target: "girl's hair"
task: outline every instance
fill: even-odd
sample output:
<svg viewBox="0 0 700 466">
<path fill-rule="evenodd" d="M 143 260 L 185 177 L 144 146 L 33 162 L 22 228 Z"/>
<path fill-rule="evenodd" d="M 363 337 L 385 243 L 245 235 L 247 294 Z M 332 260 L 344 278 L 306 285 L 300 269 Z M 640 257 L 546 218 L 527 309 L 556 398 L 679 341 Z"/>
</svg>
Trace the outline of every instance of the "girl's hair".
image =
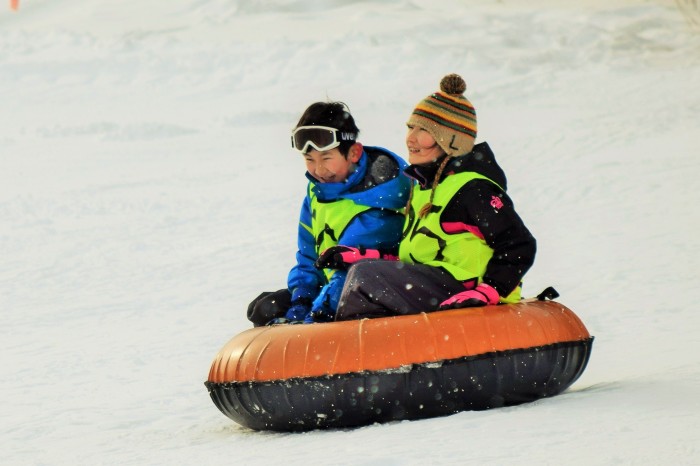
<svg viewBox="0 0 700 466">
<path fill-rule="evenodd" d="M 356 142 L 359 131 L 351 114 L 347 105 L 342 102 L 317 102 L 312 104 L 305 110 L 295 128 L 303 126 L 327 126 L 335 128 L 342 132 L 355 134 L 355 140 L 341 140 L 340 144 L 338 148 L 342 155 L 347 157 L 350 147 Z"/>
<path fill-rule="evenodd" d="M 438 185 L 445 167 L 450 160 L 450 156 L 445 156 L 438 169 L 432 184 L 430 197 L 428 203 L 427 203 L 421 207 L 418 213 L 418 217 L 422 219 L 426 217 L 430 212 L 433 206 L 432 202 L 434 198 L 435 191 Z M 412 183 L 408 201 L 405 210 L 405 214 L 407 217 L 410 215 L 411 203 L 413 195 L 413 191 L 415 188 L 415 183 Z"/>
</svg>

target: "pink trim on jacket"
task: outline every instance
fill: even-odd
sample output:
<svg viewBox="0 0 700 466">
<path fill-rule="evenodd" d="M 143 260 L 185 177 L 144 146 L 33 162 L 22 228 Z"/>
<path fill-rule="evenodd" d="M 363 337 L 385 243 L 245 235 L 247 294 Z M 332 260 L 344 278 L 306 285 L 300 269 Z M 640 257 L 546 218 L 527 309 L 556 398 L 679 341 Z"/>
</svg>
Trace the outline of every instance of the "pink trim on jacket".
<svg viewBox="0 0 700 466">
<path fill-rule="evenodd" d="M 446 233 L 451 234 L 456 234 L 465 232 L 469 232 L 473 234 L 479 238 L 483 240 L 484 236 L 481 232 L 478 227 L 470 225 L 460 222 L 444 222 L 440 225 Z"/>
</svg>

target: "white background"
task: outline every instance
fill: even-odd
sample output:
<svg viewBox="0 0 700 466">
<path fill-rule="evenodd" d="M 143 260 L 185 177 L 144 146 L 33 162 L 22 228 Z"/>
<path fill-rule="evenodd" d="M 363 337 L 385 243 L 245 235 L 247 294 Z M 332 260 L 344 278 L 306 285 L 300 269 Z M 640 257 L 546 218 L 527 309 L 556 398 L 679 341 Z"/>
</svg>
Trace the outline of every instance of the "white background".
<svg viewBox="0 0 700 466">
<path fill-rule="evenodd" d="M 700 154 L 700 39 L 672 1 L 654 1 L 440 0 L 333 1 L 291 0 L 98 0 L 92 1 L 26 0 L 17 12 L 0 9 L 0 402 L 0 450 L 5 465 L 412 464 L 698 464 L 700 429 L 700 311 L 696 300 L 700 265 Z M 216 410 L 203 384 L 215 353 L 234 335 L 249 327 L 244 310 L 260 291 L 283 288 L 296 248 L 296 222 L 306 183 L 302 158 L 290 149 L 289 134 L 305 107 L 318 99 L 348 102 L 367 145 L 381 145 L 405 156 L 405 122 L 417 101 L 437 90 L 440 77 L 453 71 L 464 75 L 479 118 L 479 141 L 488 141 L 509 178 L 509 193 L 539 243 L 537 261 L 524 282 L 527 297 L 553 284 L 596 337 L 588 369 L 566 394 L 526 405 L 425 420 L 303 434 L 256 433 L 236 425 Z"/>
</svg>

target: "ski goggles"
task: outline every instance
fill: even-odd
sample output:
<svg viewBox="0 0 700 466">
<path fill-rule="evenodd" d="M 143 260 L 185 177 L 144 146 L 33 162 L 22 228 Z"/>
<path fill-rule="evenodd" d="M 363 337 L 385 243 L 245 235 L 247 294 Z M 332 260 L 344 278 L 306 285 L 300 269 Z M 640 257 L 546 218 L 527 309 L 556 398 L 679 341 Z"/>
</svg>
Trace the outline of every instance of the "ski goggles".
<svg viewBox="0 0 700 466">
<path fill-rule="evenodd" d="M 339 146 L 342 141 L 354 141 L 357 135 L 355 133 L 341 132 L 336 128 L 324 126 L 302 126 L 295 129 L 292 133 L 291 139 L 293 148 L 299 152 L 306 153 L 310 150 L 309 147 L 321 152 L 330 150 Z"/>
</svg>

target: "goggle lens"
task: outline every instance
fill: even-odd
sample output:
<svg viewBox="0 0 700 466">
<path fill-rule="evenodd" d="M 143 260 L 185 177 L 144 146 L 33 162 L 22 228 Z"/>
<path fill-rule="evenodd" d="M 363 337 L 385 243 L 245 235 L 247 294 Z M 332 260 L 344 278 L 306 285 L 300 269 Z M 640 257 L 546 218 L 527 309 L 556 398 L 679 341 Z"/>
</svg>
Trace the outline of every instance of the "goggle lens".
<svg viewBox="0 0 700 466">
<path fill-rule="evenodd" d="M 293 148 L 303 153 L 308 152 L 310 147 L 320 151 L 326 151 L 339 146 L 341 141 L 338 138 L 339 131 L 335 128 L 322 126 L 303 126 L 295 129 L 292 134 L 292 144 Z M 342 133 L 343 140 L 354 140 L 356 135 L 352 133 Z"/>
</svg>

